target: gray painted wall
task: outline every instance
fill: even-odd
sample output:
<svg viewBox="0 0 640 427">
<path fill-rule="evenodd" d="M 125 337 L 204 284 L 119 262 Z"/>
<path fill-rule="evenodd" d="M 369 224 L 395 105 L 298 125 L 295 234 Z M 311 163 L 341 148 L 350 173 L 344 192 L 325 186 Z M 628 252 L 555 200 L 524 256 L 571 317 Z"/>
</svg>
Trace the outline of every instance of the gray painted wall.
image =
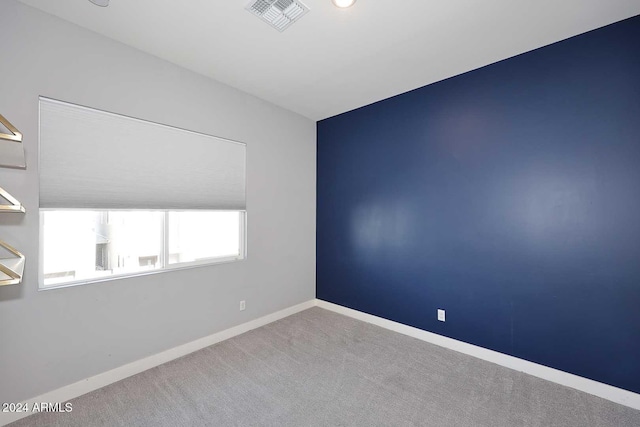
<svg viewBox="0 0 640 427">
<path fill-rule="evenodd" d="M 11 0 L 0 1 L 0 39 L 2 43 L 2 64 L 0 68 L 0 112 L 23 133 L 27 160 L 27 171 L 0 168 L 0 185 L 24 203 L 28 214 L 0 216 L 0 237 L 21 250 L 27 257 L 25 279 L 22 285 L 0 288 L 0 402 L 20 401 L 304 301 L 315 297 L 315 187 L 316 165 L 315 122 L 264 101 Z M 49 291 L 37 291 L 39 225 L 38 214 L 38 95 L 54 98 L 240 141 L 247 142 L 248 257 L 245 261 Z M 239 313 L 238 304 L 241 299 L 247 300 L 247 310 Z"/>
</svg>

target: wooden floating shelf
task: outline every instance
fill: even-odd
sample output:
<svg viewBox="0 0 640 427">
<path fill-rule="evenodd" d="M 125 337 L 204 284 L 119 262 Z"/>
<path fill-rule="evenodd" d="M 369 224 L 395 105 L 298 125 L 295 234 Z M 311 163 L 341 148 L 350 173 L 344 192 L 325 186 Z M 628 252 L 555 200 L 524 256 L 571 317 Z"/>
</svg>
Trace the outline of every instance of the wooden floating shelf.
<svg viewBox="0 0 640 427">
<path fill-rule="evenodd" d="M 0 240 L 0 246 L 4 248 L 15 256 L 10 258 L 0 258 L 0 286 L 20 284 L 22 281 L 24 271 L 25 259 L 24 255 L 8 244 Z"/>
<path fill-rule="evenodd" d="M 0 132 L 0 167 L 17 168 L 22 169 L 26 168 L 25 156 L 22 141 L 22 133 L 15 128 L 7 119 L 0 114 L 0 122 L 10 133 L 4 133 Z"/>
<path fill-rule="evenodd" d="M 8 204 L 0 204 L 0 213 L 4 212 L 15 213 L 25 213 L 26 211 L 23 205 L 16 199 L 7 192 L 0 186 L 0 197 L 4 199 L 10 203 Z"/>
</svg>

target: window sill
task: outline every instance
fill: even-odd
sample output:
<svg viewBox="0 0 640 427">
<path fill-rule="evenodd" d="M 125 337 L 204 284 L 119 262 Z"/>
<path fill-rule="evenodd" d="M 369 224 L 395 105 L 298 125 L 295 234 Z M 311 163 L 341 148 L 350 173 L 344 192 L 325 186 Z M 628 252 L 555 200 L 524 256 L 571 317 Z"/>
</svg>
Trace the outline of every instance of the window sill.
<svg viewBox="0 0 640 427">
<path fill-rule="evenodd" d="M 226 257 L 203 260 L 185 263 L 174 264 L 170 266 L 153 270 L 113 275 L 104 277 L 76 280 L 57 284 L 45 285 L 40 281 L 38 291 L 44 291 L 72 287 L 117 280 L 159 274 L 190 269 L 237 262 L 245 260 L 247 257 L 237 256 Z"/>
</svg>

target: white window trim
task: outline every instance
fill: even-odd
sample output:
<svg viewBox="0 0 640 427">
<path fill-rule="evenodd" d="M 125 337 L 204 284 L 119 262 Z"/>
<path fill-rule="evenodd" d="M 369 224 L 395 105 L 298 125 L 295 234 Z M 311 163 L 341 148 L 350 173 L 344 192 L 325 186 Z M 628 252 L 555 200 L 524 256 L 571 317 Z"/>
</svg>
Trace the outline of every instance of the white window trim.
<svg viewBox="0 0 640 427">
<path fill-rule="evenodd" d="M 164 224 L 162 240 L 163 242 L 162 263 L 162 267 L 152 270 L 128 273 L 116 274 L 102 277 L 76 280 L 53 285 L 44 285 L 44 264 L 43 260 L 44 256 L 44 217 L 41 213 L 44 211 L 58 211 L 63 209 L 49 209 L 39 208 L 39 248 L 38 291 L 45 291 L 89 284 L 100 283 L 129 278 L 159 274 L 189 269 L 198 268 L 220 264 L 225 264 L 245 260 L 247 256 L 247 214 L 246 210 L 241 210 L 240 221 L 240 252 L 238 256 L 215 257 L 201 259 L 197 261 L 169 264 L 168 261 L 168 220 L 169 212 L 175 212 L 174 210 L 164 211 Z M 74 209 L 65 209 L 63 210 L 76 210 Z M 116 209 L 108 209 L 112 211 Z"/>
</svg>

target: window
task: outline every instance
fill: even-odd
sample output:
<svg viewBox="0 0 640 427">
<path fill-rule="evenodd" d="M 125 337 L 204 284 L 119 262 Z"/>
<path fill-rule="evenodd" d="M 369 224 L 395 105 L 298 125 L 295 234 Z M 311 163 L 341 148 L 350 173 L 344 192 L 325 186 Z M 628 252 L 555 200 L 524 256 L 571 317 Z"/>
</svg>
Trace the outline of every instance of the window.
<svg viewBox="0 0 640 427">
<path fill-rule="evenodd" d="M 97 281 L 112 278 L 241 259 L 244 259 L 244 211 L 116 211 L 59 210 L 41 210 L 43 260 L 43 287 L 49 287 Z"/>
<path fill-rule="evenodd" d="M 243 259 L 245 255 L 246 211 L 246 144 L 160 124 L 41 97 L 40 102 L 40 162 L 39 167 L 41 235 L 40 287 L 50 288 Z"/>
<path fill-rule="evenodd" d="M 168 219 L 168 264 L 176 264 L 200 262 L 204 260 L 234 257 L 239 257 L 243 252 L 242 243 L 243 217 L 237 212 L 226 211 L 216 212 L 184 211 L 186 212 L 168 212 Z"/>
</svg>

